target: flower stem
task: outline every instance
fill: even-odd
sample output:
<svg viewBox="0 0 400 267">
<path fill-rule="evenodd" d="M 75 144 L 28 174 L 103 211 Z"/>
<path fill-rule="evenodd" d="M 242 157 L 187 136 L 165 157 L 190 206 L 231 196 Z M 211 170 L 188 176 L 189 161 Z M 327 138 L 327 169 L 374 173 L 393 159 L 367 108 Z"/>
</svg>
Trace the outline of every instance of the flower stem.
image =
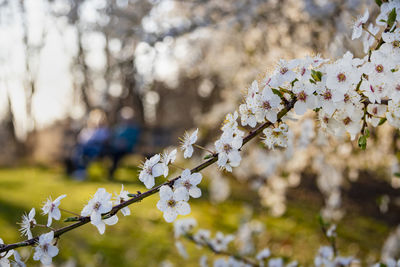
<svg viewBox="0 0 400 267">
<path fill-rule="evenodd" d="M 202 146 L 195 144 L 192 145 L 198 148 L 208 152 L 212 154 L 213 155 L 216 153 Z"/>
<path fill-rule="evenodd" d="M 71 211 L 65 209 L 59 208 L 60 210 L 74 215 L 80 217 L 81 217 L 81 215 Z"/>
</svg>

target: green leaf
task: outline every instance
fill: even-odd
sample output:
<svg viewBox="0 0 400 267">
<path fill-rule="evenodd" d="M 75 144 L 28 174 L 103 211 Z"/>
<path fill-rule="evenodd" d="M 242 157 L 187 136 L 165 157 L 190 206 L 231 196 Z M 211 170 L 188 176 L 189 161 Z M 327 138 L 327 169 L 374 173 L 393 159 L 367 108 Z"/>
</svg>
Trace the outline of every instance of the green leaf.
<svg viewBox="0 0 400 267">
<path fill-rule="evenodd" d="M 376 4 L 380 7 L 382 4 L 382 0 L 375 0 Z"/>
<path fill-rule="evenodd" d="M 363 150 L 365 150 L 367 145 L 367 137 L 365 135 L 361 135 L 363 136 L 360 136 L 358 142 L 358 146 Z"/>
<path fill-rule="evenodd" d="M 387 23 L 390 28 L 394 25 L 395 20 L 396 22 L 397 13 L 396 15 L 396 10 L 394 7 L 391 12 L 389 14 Z"/>
<path fill-rule="evenodd" d="M 317 81 L 321 81 L 322 75 L 322 73 L 318 71 L 312 70 L 311 71 L 311 75 L 313 79 L 317 82 Z"/>
<path fill-rule="evenodd" d="M 396 172 L 395 174 L 394 172 L 394 176 L 400 178 L 400 173 Z"/>
<path fill-rule="evenodd" d="M 80 218 L 78 217 L 68 217 L 68 218 L 63 221 L 66 222 L 71 222 L 80 221 Z"/>
<path fill-rule="evenodd" d="M 367 127 L 364 131 L 364 136 L 365 134 L 366 138 L 369 138 L 370 134 L 369 130 L 368 129 Z"/>
<path fill-rule="evenodd" d="M 211 158 L 214 156 L 211 154 L 206 155 L 203 159 L 206 160 Z"/>
<path fill-rule="evenodd" d="M 385 123 L 387 120 L 386 118 L 383 118 L 379 121 L 378 126 L 379 126 Z"/>
<path fill-rule="evenodd" d="M 283 97 L 283 95 L 279 90 L 272 88 L 273 93 L 277 95 L 281 98 Z"/>
</svg>

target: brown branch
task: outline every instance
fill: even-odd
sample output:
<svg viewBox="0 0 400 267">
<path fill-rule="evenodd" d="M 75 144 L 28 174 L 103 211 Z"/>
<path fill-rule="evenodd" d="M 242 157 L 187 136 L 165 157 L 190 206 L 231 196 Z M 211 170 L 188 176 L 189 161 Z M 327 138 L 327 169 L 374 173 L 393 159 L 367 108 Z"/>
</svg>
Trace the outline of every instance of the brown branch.
<svg viewBox="0 0 400 267">
<path fill-rule="evenodd" d="M 113 207 L 111 211 L 102 215 L 107 218 L 114 215 L 120 210 L 125 207 L 137 202 L 154 194 L 157 193 L 162 186 L 167 185 L 172 186 L 176 180 L 180 178 L 180 176 L 178 176 L 157 186 L 143 193 L 139 193 L 127 201 Z M 68 226 L 58 229 L 54 231 L 54 237 L 56 238 L 61 236 L 61 235 L 90 222 L 90 217 L 89 216 L 85 217 L 76 217 L 77 222 Z M 31 239 L 16 243 L 12 244 L 0 244 L 0 253 L 6 252 L 13 249 L 20 247 L 33 246 L 38 242 L 39 237 L 38 236 Z M 243 139 L 243 143 L 242 147 L 248 142 L 253 139 L 259 134 L 266 128 L 272 125 L 272 123 L 268 121 L 261 125 L 255 130 L 251 132 Z M 192 173 L 200 171 L 208 167 L 216 162 L 218 158 L 218 154 L 213 154 L 212 158 L 202 163 L 191 170 Z M 293 107 L 296 101 L 296 98 L 293 98 L 278 114 L 278 120 L 281 120 Z"/>
</svg>

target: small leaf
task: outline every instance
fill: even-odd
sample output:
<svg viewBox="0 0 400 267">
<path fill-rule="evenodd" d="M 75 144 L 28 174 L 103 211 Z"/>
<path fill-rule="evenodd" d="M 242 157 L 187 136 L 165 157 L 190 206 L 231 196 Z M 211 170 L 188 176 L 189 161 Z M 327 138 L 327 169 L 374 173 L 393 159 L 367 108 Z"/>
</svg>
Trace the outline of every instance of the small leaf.
<svg viewBox="0 0 400 267">
<path fill-rule="evenodd" d="M 380 7 L 382 4 L 382 0 L 375 0 L 376 4 Z"/>
<path fill-rule="evenodd" d="M 322 75 L 323 74 L 319 71 L 311 70 L 311 75 L 313 79 L 317 82 L 317 81 L 321 81 Z"/>
<path fill-rule="evenodd" d="M 80 217 L 68 217 L 68 218 L 63 221 L 65 222 L 71 222 L 80 221 Z"/>
<path fill-rule="evenodd" d="M 278 90 L 273 88 L 272 87 L 272 92 L 277 95 L 281 98 L 283 97 L 282 93 Z"/>
<path fill-rule="evenodd" d="M 205 160 L 210 159 L 214 156 L 211 154 L 206 155 L 203 159 Z"/>
<path fill-rule="evenodd" d="M 387 23 L 389 27 L 390 29 L 394 24 L 395 20 L 396 22 L 397 13 L 396 15 L 396 10 L 394 7 L 390 13 L 389 12 L 388 19 Z"/>
<path fill-rule="evenodd" d="M 358 146 L 363 150 L 365 150 L 367 145 L 367 137 L 365 135 L 361 135 L 363 136 L 360 136 L 358 142 Z"/>
<path fill-rule="evenodd" d="M 387 120 L 386 118 L 383 118 L 379 121 L 378 126 L 379 126 L 385 123 Z"/>
<path fill-rule="evenodd" d="M 400 173 L 396 172 L 395 174 L 394 172 L 394 176 L 400 178 Z"/>
<path fill-rule="evenodd" d="M 369 138 L 370 134 L 369 130 L 368 129 L 367 127 L 364 131 L 364 136 L 365 134 L 366 138 Z"/>
</svg>

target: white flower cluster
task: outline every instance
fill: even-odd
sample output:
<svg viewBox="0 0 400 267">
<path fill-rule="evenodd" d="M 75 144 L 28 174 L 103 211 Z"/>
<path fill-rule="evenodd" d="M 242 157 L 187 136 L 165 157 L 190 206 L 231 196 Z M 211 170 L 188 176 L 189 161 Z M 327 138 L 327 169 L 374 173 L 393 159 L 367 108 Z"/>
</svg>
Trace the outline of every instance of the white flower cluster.
<svg viewBox="0 0 400 267">
<path fill-rule="evenodd" d="M 23 214 L 20 231 L 22 235 L 27 236 L 28 240 L 33 238 L 32 229 L 38 226 L 52 229 L 50 232 L 42 234 L 39 236 L 35 246 L 34 260 L 39 261 L 44 265 L 52 265 L 52 258 L 57 255 L 59 251 L 55 244 L 55 231 L 51 227 L 53 220 L 60 220 L 61 216 L 61 212 L 59 207 L 62 199 L 66 197 L 66 195 L 62 195 L 53 200 L 49 197 L 42 207 L 43 215 L 48 215 L 47 225 L 38 224 L 35 218 L 36 213 L 33 207 L 28 214 Z M 115 215 L 109 218 L 103 218 L 102 216 L 112 210 L 113 206 L 118 205 L 128 200 L 130 197 L 128 196 L 129 192 L 125 190 L 124 191 L 123 184 L 120 193 L 115 196 L 114 200 L 111 200 L 112 194 L 109 193 L 103 188 L 98 189 L 94 196 L 83 209 L 81 212 L 81 216 L 89 216 L 92 224 L 96 226 L 102 235 L 105 231 L 105 225 L 112 225 L 118 223 L 118 217 Z M 9 256 L 14 255 L 13 266 L 25 266 L 25 262 L 29 259 L 22 261 L 20 256 L 17 251 L 9 251 L 8 253 L 0 254 L 0 266 L 10 266 L 10 263 L 8 259 Z M 128 206 L 121 209 L 121 213 L 125 216 L 130 215 L 130 210 Z M 0 238 L 0 244 L 3 244 Z M 62 210 L 68 212 L 70 211 Z"/>
<path fill-rule="evenodd" d="M 158 209 L 164 212 L 164 218 L 167 222 L 171 222 L 175 220 L 178 214 L 181 215 L 186 215 L 190 213 L 190 206 L 188 203 L 189 197 L 198 198 L 201 196 L 201 190 L 196 186 L 202 181 L 202 175 L 199 173 L 191 173 L 190 169 L 185 169 L 181 174 L 179 179 L 174 182 L 173 189 L 168 185 L 163 185 L 160 189 L 159 193 L 160 195 L 160 199 L 157 204 Z"/>
</svg>

